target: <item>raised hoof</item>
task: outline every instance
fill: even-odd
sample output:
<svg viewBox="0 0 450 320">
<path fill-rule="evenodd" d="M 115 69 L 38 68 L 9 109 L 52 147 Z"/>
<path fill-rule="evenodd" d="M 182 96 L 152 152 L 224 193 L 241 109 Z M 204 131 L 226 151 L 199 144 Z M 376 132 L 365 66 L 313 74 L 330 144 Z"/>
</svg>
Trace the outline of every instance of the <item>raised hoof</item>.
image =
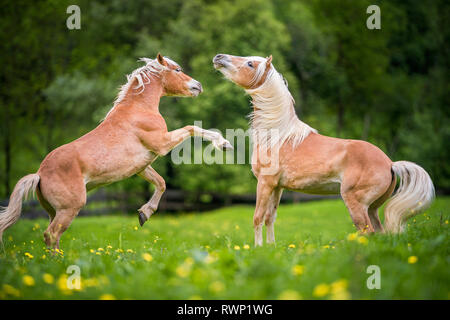
<svg viewBox="0 0 450 320">
<path fill-rule="evenodd" d="M 141 212 L 139 212 L 139 217 L 138 215 L 140 226 L 144 226 L 143 225 L 146 221 L 147 219 L 145 215 Z"/>
<path fill-rule="evenodd" d="M 222 150 L 226 151 L 227 150 L 232 150 L 234 149 L 232 145 L 228 142 L 226 142 L 226 143 L 222 145 Z"/>
</svg>

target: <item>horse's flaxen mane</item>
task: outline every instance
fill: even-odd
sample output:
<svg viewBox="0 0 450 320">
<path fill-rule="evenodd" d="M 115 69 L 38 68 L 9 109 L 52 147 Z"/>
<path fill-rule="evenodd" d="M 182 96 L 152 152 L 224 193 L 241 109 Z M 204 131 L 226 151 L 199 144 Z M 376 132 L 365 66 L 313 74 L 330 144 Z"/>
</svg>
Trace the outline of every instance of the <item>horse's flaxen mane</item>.
<svg viewBox="0 0 450 320">
<path fill-rule="evenodd" d="M 295 102 L 287 87 L 286 81 L 280 73 L 271 65 L 263 84 L 254 89 L 247 89 L 246 91 L 252 98 L 252 102 L 254 110 L 249 116 L 254 138 L 262 148 L 267 147 L 281 146 L 285 141 L 291 140 L 293 147 L 298 145 L 312 132 L 318 133 L 317 131 L 299 119 L 295 112 L 294 104 Z M 266 60 L 262 58 L 258 57 L 261 62 L 258 66 L 253 83 L 257 83 L 265 73 Z"/>
<path fill-rule="evenodd" d="M 114 108 L 124 100 L 132 85 L 135 79 L 139 83 L 132 89 L 139 90 L 136 94 L 141 94 L 144 90 L 146 85 L 150 83 L 150 79 L 152 75 L 157 76 L 164 70 L 167 68 L 160 64 L 157 59 L 151 59 L 143 57 L 138 60 L 145 62 L 145 65 L 141 67 L 134 70 L 131 74 L 127 75 L 127 83 L 121 86 L 117 97 L 114 102 L 113 107 L 109 111 L 105 117 L 106 118 L 114 109 Z M 179 65 L 168 57 L 163 57 L 168 63 L 177 66 Z"/>
</svg>

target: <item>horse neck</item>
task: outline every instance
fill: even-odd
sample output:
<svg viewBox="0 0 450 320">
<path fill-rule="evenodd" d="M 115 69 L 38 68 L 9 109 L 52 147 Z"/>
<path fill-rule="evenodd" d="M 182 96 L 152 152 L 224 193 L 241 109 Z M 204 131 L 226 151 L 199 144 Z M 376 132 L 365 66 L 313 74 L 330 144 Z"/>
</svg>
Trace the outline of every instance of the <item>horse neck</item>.
<svg viewBox="0 0 450 320">
<path fill-rule="evenodd" d="M 265 85 L 263 84 L 261 87 L 255 90 L 249 90 L 250 95 L 252 98 L 253 111 L 250 116 L 252 129 L 283 129 L 287 125 L 294 120 L 300 121 L 297 116 L 295 111 L 293 98 L 288 90 L 283 86 L 273 84 Z"/>
<path fill-rule="evenodd" d="M 134 89 L 135 83 L 132 84 L 129 90 L 126 94 L 123 100 L 114 108 L 116 113 L 119 114 L 123 112 L 130 112 L 131 109 L 133 112 L 140 111 L 155 113 L 159 113 L 159 106 L 160 100 L 163 95 L 164 90 L 162 86 L 161 81 L 158 77 L 152 76 L 149 83 L 145 84 L 143 91 L 141 92 L 142 88 Z"/>
<path fill-rule="evenodd" d="M 312 132 L 318 132 L 300 120 L 295 112 L 294 101 L 289 91 L 277 72 L 276 74 L 270 74 L 271 78 L 256 89 L 246 90 L 251 96 L 254 109 L 250 116 L 252 129 L 254 133 L 253 139 L 260 145 L 264 145 L 269 147 L 280 146 L 289 139 L 294 147 L 299 144 Z"/>
</svg>

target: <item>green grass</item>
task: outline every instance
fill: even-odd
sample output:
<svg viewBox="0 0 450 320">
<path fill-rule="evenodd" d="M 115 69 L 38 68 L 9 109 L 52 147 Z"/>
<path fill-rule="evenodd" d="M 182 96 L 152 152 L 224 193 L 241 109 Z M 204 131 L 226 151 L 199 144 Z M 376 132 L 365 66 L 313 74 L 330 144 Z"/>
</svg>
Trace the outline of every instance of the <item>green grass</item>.
<svg viewBox="0 0 450 320">
<path fill-rule="evenodd" d="M 429 211 L 410 220 L 406 232 L 397 236 L 380 234 L 370 236 L 365 239 L 351 234 L 355 232 L 348 213 L 342 201 L 337 200 L 280 206 L 275 228 L 277 241 L 276 246 L 253 247 L 252 206 L 229 207 L 205 214 L 191 214 L 171 216 L 158 212 L 142 228 L 138 227 L 137 215 L 128 217 L 118 216 L 77 218 L 62 238 L 61 247 L 65 253 L 53 256 L 44 249 L 42 234 L 47 226 L 47 220 L 21 220 L 4 234 L 5 251 L 0 254 L 0 299 L 24 298 L 29 299 L 97 299 L 106 294 L 119 299 L 269 299 L 287 298 L 320 299 L 341 298 L 364 299 L 449 299 L 450 286 L 448 225 L 450 198 L 438 198 Z M 66 268 L 71 265 L 78 265 L 81 271 L 82 289 L 78 291 L 65 289 Z M 366 271 L 369 265 L 379 265 L 381 273 L 381 289 L 369 290 L 365 284 L 370 275 Z M 52 275 L 54 283 L 46 283 L 43 278 L 44 273 Z"/>
</svg>

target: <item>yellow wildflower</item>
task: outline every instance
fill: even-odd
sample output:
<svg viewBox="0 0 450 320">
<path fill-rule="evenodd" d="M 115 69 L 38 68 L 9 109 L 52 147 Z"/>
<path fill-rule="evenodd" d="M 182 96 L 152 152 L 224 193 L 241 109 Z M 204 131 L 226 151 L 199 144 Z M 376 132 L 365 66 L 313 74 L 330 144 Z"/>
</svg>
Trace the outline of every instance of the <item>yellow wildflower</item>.
<svg viewBox="0 0 450 320">
<path fill-rule="evenodd" d="M 3 284 L 3 292 L 7 294 L 12 296 L 19 297 L 20 295 L 20 291 L 12 286 L 7 284 Z"/>
<path fill-rule="evenodd" d="M 234 246 L 234 250 L 240 250 L 240 246 L 236 245 Z"/>
<path fill-rule="evenodd" d="M 30 259 L 33 259 L 34 258 L 33 255 L 29 254 L 31 253 L 25 252 L 24 255 Z"/>
<path fill-rule="evenodd" d="M 416 256 L 412 256 L 408 257 L 408 263 L 410 264 L 414 264 L 418 261 L 418 257 Z"/>
<path fill-rule="evenodd" d="M 357 240 L 360 244 L 367 245 L 368 243 L 368 239 L 366 237 L 362 236 L 361 236 L 360 237 L 359 236 Z"/>
<path fill-rule="evenodd" d="M 43 279 L 45 283 L 49 284 L 53 284 L 54 282 L 54 277 L 50 274 L 46 273 L 44 274 L 43 275 Z"/>
<path fill-rule="evenodd" d="M 33 286 L 35 285 L 35 281 L 33 277 L 28 275 L 24 275 L 22 279 L 24 284 L 27 286 Z"/>
<path fill-rule="evenodd" d="M 143 255 L 142 253 L 142 257 L 145 261 L 149 262 L 153 260 L 153 259 L 152 255 L 148 253 L 144 253 Z"/>
<path fill-rule="evenodd" d="M 318 297 L 323 297 L 327 295 L 330 291 L 330 286 L 327 284 L 326 284 L 323 283 L 316 286 L 313 291 L 313 296 Z"/>
<path fill-rule="evenodd" d="M 300 265 L 294 265 L 292 269 L 292 273 L 296 276 L 302 275 L 304 272 L 304 266 Z"/>
<path fill-rule="evenodd" d="M 295 244 L 289 244 L 289 246 L 287 247 L 292 248 L 296 248 Z"/>
<path fill-rule="evenodd" d="M 243 249 L 248 250 L 250 249 L 250 246 L 247 244 L 246 243 L 243 247 Z"/>
<path fill-rule="evenodd" d="M 347 236 L 347 240 L 349 241 L 353 241 L 357 239 L 358 237 L 358 233 L 356 232 L 354 233 L 352 233 Z"/>
<path fill-rule="evenodd" d="M 301 300 L 302 298 L 301 296 L 297 291 L 293 290 L 286 290 L 282 292 L 281 292 L 279 296 L 278 297 L 279 300 Z"/>
<path fill-rule="evenodd" d="M 99 298 L 99 300 L 115 300 L 116 298 L 111 294 L 102 294 Z"/>
</svg>

